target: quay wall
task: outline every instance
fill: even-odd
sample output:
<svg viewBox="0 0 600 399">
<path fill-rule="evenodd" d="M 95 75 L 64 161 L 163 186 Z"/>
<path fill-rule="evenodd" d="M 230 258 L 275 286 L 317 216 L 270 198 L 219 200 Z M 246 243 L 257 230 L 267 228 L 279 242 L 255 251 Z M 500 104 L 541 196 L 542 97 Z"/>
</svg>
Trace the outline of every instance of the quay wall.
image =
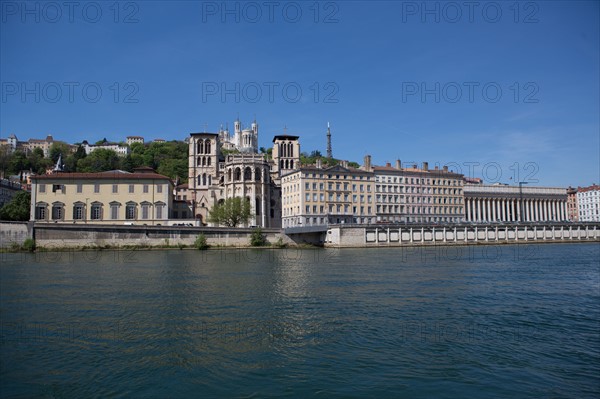
<svg viewBox="0 0 600 399">
<path fill-rule="evenodd" d="M 600 223 L 555 223 L 551 224 L 511 224 L 487 225 L 407 226 L 389 225 L 355 226 L 333 225 L 327 230 L 324 242 L 325 247 L 383 247 L 438 245 L 457 245 L 519 243 L 568 242 L 594 241 L 600 242 Z"/>
<path fill-rule="evenodd" d="M 200 233 L 204 234 L 209 245 L 214 246 L 240 247 L 249 245 L 250 237 L 254 229 L 250 228 L 243 228 L 235 229 L 207 227 L 159 226 L 143 226 L 97 225 L 89 224 L 85 225 L 35 224 L 34 235 L 37 246 L 51 248 L 106 247 L 148 246 L 152 247 L 186 245 L 192 246 Z M 276 243 L 280 237 L 286 243 L 292 242 L 277 229 L 265 228 L 261 230 L 269 243 Z"/>
<path fill-rule="evenodd" d="M 26 222 L 16 222 L 2 221 L 0 224 L 0 248 L 5 249 L 23 245 L 26 239 L 32 237 L 32 230 L 33 224 Z"/>
</svg>

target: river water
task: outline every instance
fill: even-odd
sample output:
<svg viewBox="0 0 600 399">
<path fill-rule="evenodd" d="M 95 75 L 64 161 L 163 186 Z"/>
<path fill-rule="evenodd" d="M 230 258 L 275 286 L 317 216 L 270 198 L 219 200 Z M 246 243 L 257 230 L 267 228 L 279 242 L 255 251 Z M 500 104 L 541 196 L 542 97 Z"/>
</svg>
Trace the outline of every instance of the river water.
<svg viewBox="0 0 600 399">
<path fill-rule="evenodd" d="M 19 254 L 0 254 L 0 398 L 121 398 L 246 397 L 545 398 L 591 398 L 600 396 L 600 244 L 515 245 L 394 249 L 238 250 L 206 251 L 116 251 Z"/>
</svg>

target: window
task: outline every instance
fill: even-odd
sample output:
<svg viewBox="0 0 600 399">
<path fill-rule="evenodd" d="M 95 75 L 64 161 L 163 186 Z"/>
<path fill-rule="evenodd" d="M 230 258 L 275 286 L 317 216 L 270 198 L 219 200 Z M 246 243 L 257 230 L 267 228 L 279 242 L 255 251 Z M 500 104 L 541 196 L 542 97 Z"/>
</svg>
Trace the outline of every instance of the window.
<svg viewBox="0 0 600 399">
<path fill-rule="evenodd" d="M 92 204 L 91 211 L 91 219 L 94 220 L 100 220 L 102 217 L 102 205 L 100 204 Z"/>
<path fill-rule="evenodd" d="M 78 182 L 76 192 L 78 193 L 82 193 L 82 185 L 83 184 L 79 183 Z"/>
<path fill-rule="evenodd" d="M 117 204 L 111 204 L 111 219 L 113 220 L 117 220 L 118 218 L 119 205 Z"/>
<path fill-rule="evenodd" d="M 38 220 L 45 220 L 46 218 L 46 205 L 44 204 L 40 204 L 36 206 L 35 211 L 35 219 Z"/>
<path fill-rule="evenodd" d="M 157 193 L 162 193 L 163 186 L 160 184 L 158 185 L 157 186 Z"/>
<path fill-rule="evenodd" d="M 52 188 L 52 192 L 62 191 L 62 185 L 58 184 L 53 184 Z"/>
<path fill-rule="evenodd" d="M 144 184 L 143 187 L 143 193 L 148 193 L 149 191 L 149 186 L 148 184 Z"/>
<path fill-rule="evenodd" d="M 94 193 L 99 193 L 100 191 L 100 186 L 99 184 L 95 184 L 94 187 Z"/>
<path fill-rule="evenodd" d="M 134 203 L 128 203 L 126 206 L 126 216 L 125 218 L 129 220 L 135 219 L 136 215 L 136 204 Z"/>
<path fill-rule="evenodd" d="M 156 208 L 156 218 L 158 219 L 162 219 L 163 217 L 163 206 L 161 205 L 157 205 Z"/>
<path fill-rule="evenodd" d="M 73 208 L 73 219 L 76 220 L 81 220 L 83 219 L 84 211 L 84 205 L 82 204 L 75 204 Z"/>
<path fill-rule="evenodd" d="M 46 185 L 44 184 L 40 184 L 39 188 L 39 192 L 41 193 L 45 193 L 46 191 Z"/>
<path fill-rule="evenodd" d="M 117 184 L 113 184 L 112 187 L 112 191 L 113 195 L 114 193 L 118 193 L 118 186 Z"/>
<path fill-rule="evenodd" d="M 142 219 L 148 219 L 149 215 L 149 205 L 142 205 Z"/>
</svg>

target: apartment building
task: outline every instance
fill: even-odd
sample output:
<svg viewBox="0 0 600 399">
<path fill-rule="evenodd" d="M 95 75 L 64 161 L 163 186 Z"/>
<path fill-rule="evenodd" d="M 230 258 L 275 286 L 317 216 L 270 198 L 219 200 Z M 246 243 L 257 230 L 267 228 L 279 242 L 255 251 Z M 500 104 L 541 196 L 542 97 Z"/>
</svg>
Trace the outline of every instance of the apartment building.
<svg viewBox="0 0 600 399">
<path fill-rule="evenodd" d="M 155 173 L 151 168 L 143 167 L 136 169 L 132 173 L 119 170 L 97 173 L 56 173 L 31 177 L 32 183 L 31 220 L 38 222 L 67 223 L 136 224 L 158 225 L 165 224 L 171 216 L 173 200 L 173 184 L 168 177 Z"/>
</svg>

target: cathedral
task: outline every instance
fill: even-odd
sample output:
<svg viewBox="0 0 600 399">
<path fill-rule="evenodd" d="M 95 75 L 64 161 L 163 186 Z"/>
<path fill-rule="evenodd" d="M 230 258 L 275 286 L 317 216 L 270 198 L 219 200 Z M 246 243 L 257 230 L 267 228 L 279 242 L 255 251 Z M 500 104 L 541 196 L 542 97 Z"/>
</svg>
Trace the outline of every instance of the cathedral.
<svg viewBox="0 0 600 399">
<path fill-rule="evenodd" d="M 178 199 L 185 198 L 185 203 L 192 216 L 205 225 L 209 224 L 208 219 L 209 212 L 213 207 L 229 198 L 242 197 L 250 202 L 252 217 L 247 226 L 274 227 L 281 227 L 281 175 L 300 168 L 300 147 L 298 136 L 278 135 L 273 138 L 272 156 L 258 151 L 258 125 L 256 121 L 252 122 L 249 128 L 244 128 L 239 119 L 234 122 L 234 132 L 232 136 L 227 127 L 220 129 L 218 133 L 191 133 L 189 139 L 189 175 L 188 184 L 177 187 Z"/>
</svg>

